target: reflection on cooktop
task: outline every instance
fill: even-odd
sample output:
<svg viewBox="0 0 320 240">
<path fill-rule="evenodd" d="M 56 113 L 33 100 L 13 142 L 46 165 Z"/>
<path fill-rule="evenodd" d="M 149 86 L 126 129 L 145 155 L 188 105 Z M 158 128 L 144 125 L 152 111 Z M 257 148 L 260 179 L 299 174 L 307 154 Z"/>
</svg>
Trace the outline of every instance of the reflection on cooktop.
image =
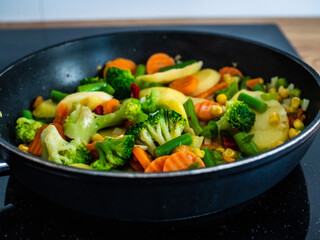
<svg viewBox="0 0 320 240">
<path fill-rule="evenodd" d="M 309 208 L 307 192 L 304 176 L 300 166 L 297 166 L 284 180 L 262 195 L 244 204 L 225 211 L 194 219 L 173 222 L 157 223 L 137 223 L 108 220 L 73 211 L 56 205 L 31 192 L 12 176 L 9 181 L 5 199 L 6 209 L 0 212 L 0 235 L 6 239 L 106 239 L 112 237 L 119 239 L 128 238 L 151 239 L 266 239 L 304 239 L 308 230 L 309 218 Z"/>
</svg>

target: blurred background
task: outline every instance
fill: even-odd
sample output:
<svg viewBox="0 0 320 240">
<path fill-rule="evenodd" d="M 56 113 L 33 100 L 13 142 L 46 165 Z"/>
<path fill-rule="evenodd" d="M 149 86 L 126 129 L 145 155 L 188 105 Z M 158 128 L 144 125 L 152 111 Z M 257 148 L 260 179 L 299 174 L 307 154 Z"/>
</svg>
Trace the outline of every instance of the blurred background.
<svg viewBox="0 0 320 240">
<path fill-rule="evenodd" d="M 223 1 L 217 0 L 178 0 L 174 1 L 170 0 L 155 1 L 139 0 L 132 1 L 128 0 L 113 1 L 107 0 L 57 0 L 53 1 L 47 0 L 0 0 L 0 22 L 32 22 L 55 21 L 102 20 L 137 19 L 161 19 L 168 18 L 172 19 L 187 18 L 230 18 L 247 17 L 251 18 L 256 17 L 320 17 L 320 0 L 270 0 L 266 1 L 248 0 L 227 0 Z"/>
</svg>

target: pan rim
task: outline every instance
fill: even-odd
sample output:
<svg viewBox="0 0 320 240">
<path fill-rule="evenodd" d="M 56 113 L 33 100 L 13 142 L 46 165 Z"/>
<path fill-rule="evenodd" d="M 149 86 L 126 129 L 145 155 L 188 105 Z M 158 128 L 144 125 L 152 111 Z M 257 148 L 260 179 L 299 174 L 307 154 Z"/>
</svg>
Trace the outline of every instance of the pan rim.
<svg viewBox="0 0 320 240">
<path fill-rule="evenodd" d="M 206 174 L 225 171 L 242 167 L 249 168 L 253 163 L 262 164 L 263 160 L 271 156 L 275 156 L 266 162 L 270 162 L 279 157 L 275 154 L 280 153 L 284 154 L 288 151 L 294 149 L 314 135 L 320 126 L 320 109 L 316 116 L 306 128 L 298 135 L 294 138 L 287 141 L 283 144 L 267 151 L 251 157 L 246 158 L 243 160 L 211 167 L 207 168 L 196 169 L 191 171 L 181 171 L 158 173 L 148 173 L 150 174 L 134 172 L 114 172 L 96 171 L 72 167 L 60 164 L 38 157 L 25 153 L 12 144 L 0 137 L 0 145 L 9 151 L 25 159 L 29 160 L 31 164 L 34 163 L 47 167 L 51 170 L 63 171 L 66 174 L 82 174 L 96 176 L 118 178 L 135 178 L 140 179 L 159 178 L 163 179 L 164 178 L 181 177 L 193 175 Z M 0 71 L 0 78 L 8 71 L 23 62 L 28 60 L 36 55 L 53 48 L 68 44 L 74 44 L 81 41 L 116 35 L 133 34 L 151 34 L 155 33 L 159 34 L 182 34 L 210 36 L 216 36 L 221 38 L 248 43 L 277 53 L 286 57 L 295 62 L 301 66 L 312 75 L 320 87 L 320 76 L 312 67 L 300 59 L 288 53 L 271 46 L 256 41 L 224 34 L 209 32 L 198 30 L 176 30 L 172 29 L 168 30 L 155 30 L 136 30 L 118 31 L 109 33 L 90 36 L 74 39 L 49 46 L 29 54 L 8 65 Z"/>
</svg>

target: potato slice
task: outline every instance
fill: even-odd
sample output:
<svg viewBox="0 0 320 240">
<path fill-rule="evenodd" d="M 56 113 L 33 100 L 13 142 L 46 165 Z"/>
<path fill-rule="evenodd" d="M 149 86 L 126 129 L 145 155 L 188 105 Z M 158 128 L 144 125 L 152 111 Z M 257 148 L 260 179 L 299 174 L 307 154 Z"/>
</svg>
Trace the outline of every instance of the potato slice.
<svg viewBox="0 0 320 240">
<path fill-rule="evenodd" d="M 152 74 L 144 75 L 140 76 L 136 79 L 138 82 L 142 80 L 149 82 L 153 82 L 162 84 L 166 84 L 171 82 L 174 80 L 185 77 L 189 75 L 193 75 L 194 74 L 200 70 L 204 62 L 200 61 L 195 63 L 194 63 L 187 66 L 183 68 L 177 69 L 173 69 L 163 72 L 159 72 Z"/>
<path fill-rule="evenodd" d="M 199 81 L 198 85 L 196 89 L 191 95 L 192 96 L 196 96 L 202 93 L 208 89 L 212 87 L 218 83 L 220 79 L 220 73 L 212 69 L 205 69 L 200 71 L 193 75 L 197 77 Z"/>
<path fill-rule="evenodd" d="M 108 94 L 104 92 L 96 91 L 92 92 L 79 92 L 71 94 L 66 97 L 62 100 L 61 100 L 59 104 L 64 103 L 67 105 L 69 113 L 70 112 L 72 111 L 73 103 L 80 103 L 81 105 L 89 107 L 93 111 L 98 105 L 102 105 L 107 101 L 113 98 L 113 96 Z"/>
<path fill-rule="evenodd" d="M 261 113 L 256 112 L 256 120 L 254 125 L 249 133 L 250 134 L 255 134 L 253 139 L 257 146 L 259 150 L 269 149 L 274 147 L 280 142 L 285 142 L 288 138 L 289 125 L 289 121 L 285 110 L 279 102 L 275 100 L 266 101 L 262 100 L 260 96 L 264 93 L 260 91 L 255 91 L 241 90 L 230 100 L 237 100 L 239 94 L 242 92 L 254 97 L 255 97 L 264 102 L 268 105 L 268 109 L 264 113 L 260 114 Z M 276 125 L 269 124 L 269 115 L 274 112 L 277 112 L 280 117 L 280 123 Z"/>
<path fill-rule="evenodd" d="M 57 105 L 58 104 L 54 103 L 51 99 L 43 101 L 40 105 L 39 103 L 38 107 L 33 111 L 33 115 L 38 118 L 54 118 L 56 114 L 57 109 Z"/>
</svg>

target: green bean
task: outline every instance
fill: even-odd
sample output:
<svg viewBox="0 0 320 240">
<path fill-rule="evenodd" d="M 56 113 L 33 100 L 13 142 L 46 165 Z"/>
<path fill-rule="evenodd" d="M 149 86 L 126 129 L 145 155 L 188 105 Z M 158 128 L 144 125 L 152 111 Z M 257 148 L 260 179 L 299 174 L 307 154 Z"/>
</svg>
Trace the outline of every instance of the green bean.
<svg viewBox="0 0 320 240">
<path fill-rule="evenodd" d="M 191 164 L 187 169 L 188 170 L 196 169 L 201 168 L 201 162 L 195 162 Z"/>
<path fill-rule="evenodd" d="M 203 130 L 200 125 L 197 117 L 194 110 L 194 106 L 192 101 L 190 97 L 183 105 L 187 115 L 190 126 L 194 131 L 196 135 L 199 135 L 202 131 Z"/>
<path fill-rule="evenodd" d="M 228 100 L 230 100 L 239 90 L 238 82 L 237 81 L 233 81 L 233 82 L 229 84 L 229 86 L 224 89 L 220 90 L 221 91 L 216 92 L 215 96 L 218 96 L 220 94 L 224 94 L 226 95 Z"/>
<path fill-rule="evenodd" d="M 256 83 L 253 88 L 254 91 L 259 91 L 266 92 L 265 88 L 264 88 L 263 84 L 259 83 Z"/>
<path fill-rule="evenodd" d="M 154 149 L 154 154 L 156 158 L 162 156 L 166 155 L 170 155 L 175 148 L 181 145 L 189 145 L 192 143 L 193 139 L 191 134 L 190 133 L 186 133 L 167 142 L 159 146 Z"/>
<path fill-rule="evenodd" d="M 245 102 L 251 108 L 256 111 L 260 113 L 264 113 L 267 110 L 268 106 L 267 104 L 260 100 L 256 98 L 244 93 L 240 93 L 237 100 Z"/>
<path fill-rule="evenodd" d="M 139 64 L 136 69 L 134 76 L 136 78 L 139 76 L 145 75 L 146 71 L 145 65 L 141 64 Z"/>
<path fill-rule="evenodd" d="M 240 89 L 248 89 L 246 85 L 246 82 L 252 78 L 249 76 L 245 76 L 247 77 L 243 77 L 242 80 L 241 78 Z"/>
<path fill-rule="evenodd" d="M 205 153 L 205 155 L 202 160 L 203 160 L 204 163 L 206 167 L 210 167 L 215 165 L 214 162 L 211 150 L 208 148 L 202 148 L 201 151 L 202 149 Z"/>
<path fill-rule="evenodd" d="M 53 102 L 58 103 L 67 96 L 69 95 L 67 94 L 56 90 L 52 90 L 51 92 L 51 96 L 50 97 Z"/>
<path fill-rule="evenodd" d="M 265 101 L 276 100 L 277 100 L 277 94 L 275 93 L 264 93 L 259 96 Z"/>
<path fill-rule="evenodd" d="M 115 91 L 113 87 L 111 85 L 107 84 L 106 85 L 106 86 L 102 88 L 101 87 L 101 91 L 105 92 L 111 95 L 113 95 Z"/>
<path fill-rule="evenodd" d="M 103 88 L 107 86 L 107 83 L 105 82 L 99 82 L 95 83 L 92 83 L 79 86 L 77 90 L 79 92 L 86 92 L 95 91 L 99 91 Z"/>
<path fill-rule="evenodd" d="M 181 63 L 170 66 L 164 67 L 159 70 L 159 72 L 162 72 L 167 71 L 173 69 L 178 69 L 183 68 L 196 62 L 198 61 L 194 60 L 187 60 L 189 61 L 181 62 Z"/>
<path fill-rule="evenodd" d="M 29 119 L 33 119 L 33 116 L 31 111 L 29 110 L 22 110 L 22 115 L 21 113 L 22 117 Z"/>
<path fill-rule="evenodd" d="M 259 152 L 257 146 L 253 140 L 254 135 L 253 134 L 249 135 L 249 134 L 244 132 L 240 132 L 234 135 L 234 139 L 236 142 L 241 152 L 248 156 L 252 156 L 258 154 Z"/>
</svg>

